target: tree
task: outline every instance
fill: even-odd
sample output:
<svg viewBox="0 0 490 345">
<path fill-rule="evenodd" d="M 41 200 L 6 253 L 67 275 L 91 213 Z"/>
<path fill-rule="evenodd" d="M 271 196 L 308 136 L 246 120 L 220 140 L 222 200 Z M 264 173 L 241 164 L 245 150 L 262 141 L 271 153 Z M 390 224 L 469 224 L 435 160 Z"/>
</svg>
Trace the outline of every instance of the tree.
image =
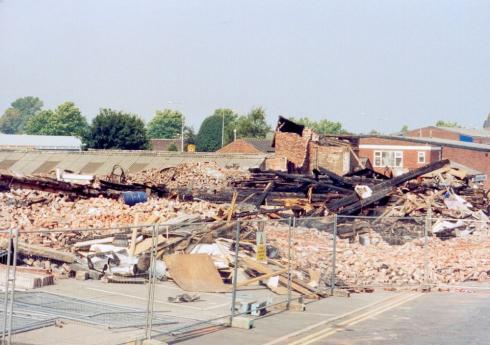
<svg viewBox="0 0 490 345">
<path fill-rule="evenodd" d="M 448 127 L 457 128 L 461 128 L 462 126 L 456 122 L 447 121 L 443 120 L 440 120 L 436 122 L 436 126 L 439 127 Z"/>
<path fill-rule="evenodd" d="M 407 125 L 405 125 L 401 128 L 400 132 L 402 133 L 406 133 L 410 130 L 409 129 Z"/>
<path fill-rule="evenodd" d="M 195 144 L 196 142 L 196 135 L 193 128 L 191 127 L 185 126 L 184 129 L 184 135 L 185 143 L 188 144 Z"/>
<path fill-rule="evenodd" d="M 183 118 L 183 114 L 178 111 L 167 109 L 162 110 L 157 110 L 155 115 L 150 121 L 147 126 L 147 133 L 149 138 L 172 139 L 181 136 L 181 129 Z"/>
<path fill-rule="evenodd" d="M 197 150 L 203 152 L 210 152 L 215 151 L 221 147 L 222 141 L 223 118 L 224 120 L 224 144 L 231 142 L 233 138 L 233 131 L 237 117 L 237 114 L 230 109 L 216 109 L 212 115 L 207 117 L 202 123 L 196 138 L 196 142 Z"/>
<path fill-rule="evenodd" d="M 27 134 L 46 135 L 51 134 L 51 127 L 50 125 L 54 116 L 54 112 L 51 110 L 42 110 L 37 114 L 33 117 L 28 120 L 25 126 L 25 131 Z"/>
<path fill-rule="evenodd" d="M 292 120 L 314 130 L 317 134 L 343 134 L 348 132 L 342 128 L 342 124 L 339 122 L 330 121 L 326 119 L 324 119 L 317 121 L 312 120 L 307 117 Z"/>
<path fill-rule="evenodd" d="M 48 110 L 42 111 L 30 118 L 26 124 L 25 130 L 27 134 L 48 135 L 59 135 L 76 136 L 80 138 L 84 138 L 87 136 L 89 128 L 86 119 L 81 113 L 78 107 L 77 108 L 73 102 L 65 102 L 57 107 L 54 111 Z"/>
<path fill-rule="evenodd" d="M 236 122 L 237 136 L 244 138 L 265 138 L 267 134 L 272 128 L 266 123 L 266 116 L 265 111 L 262 107 L 258 107 L 252 109 L 248 114 L 244 116 L 240 116 Z"/>
<path fill-rule="evenodd" d="M 170 151 L 174 152 L 178 151 L 177 145 L 175 143 L 171 143 L 168 147 L 168 151 Z"/>
<path fill-rule="evenodd" d="M 148 140 L 144 122 L 136 115 L 106 108 L 100 110 L 98 115 L 94 118 L 90 127 L 90 132 L 88 138 L 89 147 L 97 149 L 127 149 L 136 150 L 148 148 Z"/>
<path fill-rule="evenodd" d="M 28 120 L 34 116 L 40 111 L 43 106 L 43 102 L 37 97 L 28 96 L 28 97 L 19 98 L 11 103 L 11 107 L 18 110 L 20 114 L 20 119 L 18 123 L 18 127 L 16 129 L 16 133 L 20 133 L 23 131 L 24 127 Z"/>
<path fill-rule="evenodd" d="M 13 134 L 17 133 L 19 127 L 22 120 L 21 119 L 21 114 L 18 109 L 12 108 L 8 108 L 0 118 L 0 132 L 8 134 Z"/>
</svg>

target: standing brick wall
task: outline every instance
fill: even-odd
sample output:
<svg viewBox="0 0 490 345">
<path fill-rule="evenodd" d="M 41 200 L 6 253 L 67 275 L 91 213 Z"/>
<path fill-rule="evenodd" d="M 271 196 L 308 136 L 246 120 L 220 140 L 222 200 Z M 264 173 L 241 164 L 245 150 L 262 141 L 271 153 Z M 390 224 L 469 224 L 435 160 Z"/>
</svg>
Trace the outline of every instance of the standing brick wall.
<svg viewBox="0 0 490 345">
<path fill-rule="evenodd" d="M 275 136 L 275 156 L 286 157 L 287 160 L 293 164 L 295 170 L 302 170 L 308 166 L 307 157 L 308 159 L 308 145 L 311 138 L 311 131 L 309 131 L 305 128 L 302 136 L 298 134 L 289 132 L 284 132 L 276 131 Z"/>
<path fill-rule="evenodd" d="M 403 135 L 405 136 L 412 137 L 424 137 L 431 138 L 429 137 L 438 138 L 460 141 L 460 134 L 456 133 L 439 128 L 435 127 L 426 127 L 418 129 L 409 131 Z"/>
<path fill-rule="evenodd" d="M 350 153 L 349 149 L 345 147 L 329 146 L 324 146 L 317 144 L 319 143 L 310 142 L 309 151 L 309 166 L 308 171 L 312 171 L 314 168 L 321 167 L 325 168 L 334 172 L 337 174 L 342 175 L 350 172 Z"/>
<path fill-rule="evenodd" d="M 485 183 L 485 188 L 490 188 L 490 181 L 488 180 L 490 177 L 490 152 L 479 151 L 460 148 L 448 147 L 443 147 L 442 154 L 442 159 L 448 159 L 472 168 L 481 172 L 487 175 L 487 179 Z"/>
<path fill-rule="evenodd" d="M 409 131 L 403 135 L 409 137 L 426 137 L 446 139 L 451 140 L 460 141 L 460 134 L 436 127 L 427 127 L 423 128 Z M 471 136 L 474 143 L 490 144 L 490 137 L 475 136 Z"/>
</svg>

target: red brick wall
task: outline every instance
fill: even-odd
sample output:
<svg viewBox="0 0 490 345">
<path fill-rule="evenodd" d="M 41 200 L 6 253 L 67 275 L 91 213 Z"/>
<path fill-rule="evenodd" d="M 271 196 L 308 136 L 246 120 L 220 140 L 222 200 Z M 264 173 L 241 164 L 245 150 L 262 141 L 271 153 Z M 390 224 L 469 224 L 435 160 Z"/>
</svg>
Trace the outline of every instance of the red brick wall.
<svg viewBox="0 0 490 345">
<path fill-rule="evenodd" d="M 371 137 L 373 138 L 361 138 L 358 145 L 386 145 L 407 146 L 407 149 L 391 149 L 385 148 L 375 149 L 359 148 L 359 157 L 368 157 L 376 171 L 382 172 L 386 169 L 382 167 L 374 167 L 375 162 L 374 159 L 374 151 L 403 151 L 403 167 L 401 168 L 412 170 L 438 160 L 440 155 L 440 151 L 430 150 L 430 148 L 435 146 L 421 144 L 407 141 L 379 138 Z M 422 151 L 425 152 L 425 163 L 418 163 L 418 152 Z M 426 146 L 428 149 L 409 149 L 409 146 Z"/>
<path fill-rule="evenodd" d="M 286 157 L 288 161 L 294 164 L 294 168 L 298 170 L 302 170 L 303 168 L 308 166 L 307 158 L 308 156 L 308 146 L 311 136 L 311 131 L 305 128 L 302 136 L 295 133 L 284 132 L 276 131 L 275 136 L 275 156 Z"/>
<path fill-rule="evenodd" d="M 450 147 L 443 147 L 442 154 L 442 158 L 451 160 L 459 163 L 479 171 L 487 175 L 487 180 L 485 183 L 485 188 L 490 188 L 490 181 L 488 180 L 490 177 L 490 152 L 487 152 Z"/>
<path fill-rule="evenodd" d="M 175 145 L 180 153 L 181 149 L 181 140 L 179 139 L 150 139 L 150 142 L 151 150 L 158 151 L 168 151 L 168 149 L 171 144 L 175 144 Z"/>
<path fill-rule="evenodd" d="M 441 159 L 448 159 L 482 172 L 487 175 L 487 179 L 485 184 L 485 188 L 490 188 L 490 182 L 488 178 L 490 178 L 490 152 L 481 151 L 443 146 L 441 151 L 426 151 L 426 164 L 437 161 Z M 378 145 L 416 146 L 424 146 L 424 144 L 414 142 L 371 137 L 372 138 L 360 138 L 359 146 L 365 144 Z M 403 162 L 404 168 L 414 169 L 424 164 L 417 164 L 417 154 L 418 150 L 403 150 Z M 367 149 L 359 148 L 359 156 L 369 158 L 374 167 L 374 149 Z M 375 168 L 375 170 L 382 172 L 385 169 Z"/>
<path fill-rule="evenodd" d="M 217 151 L 217 152 L 222 153 L 264 153 L 259 150 L 249 143 L 242 139 L 237 139 L 236 141 L 232 142 L 218 150 Z"/>
<path fill-rule="evenodd" d="M 451 140 L 460 141 L 460 134 L 445 130 L 445 129 L 434 127 L 424 127 L 426 128 L 417 129 L 409 131 L 404 136 L 417 137 L 429 137 L 446 139 Z M 472 136 L 475 143 L 490 144 L 490 138 L 484 137 Z"/>
<path fill-rule="evenodd" d="M 409 131 L 403 135 L 406 135 L 404 136 L 419 137 L 430 137 L 446 139 L 459 141 L 460 139 L 460 135 L 456 133 L 445 130 L 440 128 L 434 127 L 425 127 L 423 128 Z"/>
</svg>

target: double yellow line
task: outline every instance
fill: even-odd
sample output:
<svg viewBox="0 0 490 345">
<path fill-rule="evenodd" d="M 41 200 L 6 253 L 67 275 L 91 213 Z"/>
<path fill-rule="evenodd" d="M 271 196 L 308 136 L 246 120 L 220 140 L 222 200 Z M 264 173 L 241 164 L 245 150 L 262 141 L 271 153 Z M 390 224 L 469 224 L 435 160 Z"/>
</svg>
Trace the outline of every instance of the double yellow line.
<svg viewBox="0 0 490 345">
<path fill-rule="evenodd" d="M 334 334 L 343 328 L 351 326 L 380 314 L 388 310 L 392 309 L 417 298 L 424 294 L 421 293 L 410 293 L 401 295 L 389 300 L 385 303 L 383 303 L 372 309 L 354 316 L 338 323 L 331 325 L 320 331 L 311 334 L 295 341 L 288 343 L 290 345 L 304 345 L 311 344 Z"/>
</svg>

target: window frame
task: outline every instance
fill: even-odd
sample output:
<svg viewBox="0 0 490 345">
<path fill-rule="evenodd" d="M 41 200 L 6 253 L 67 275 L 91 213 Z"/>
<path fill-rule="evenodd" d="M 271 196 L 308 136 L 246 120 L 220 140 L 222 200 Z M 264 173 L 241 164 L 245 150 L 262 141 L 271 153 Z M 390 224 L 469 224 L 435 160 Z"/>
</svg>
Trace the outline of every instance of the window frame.
<svg viewBox="0 0 490 345">
<path fill-rule="evenodd" d="M 417 163 L 420 164 L 425 164 L 426 162 L 426 152 L 424 151 L 418 151 L 417 154 Z M 423 157 L 423 160 L 421 161 L 420 157 Z"/>
<path fill-rule="evenodd" d="M 394 168 L 403 168 L 403 151 L 397 150 L 374 150 L 373 153 L 373 167 L 380 168 L 387 168 L 385 167 Z M 383 154 L 388 154 L 392 164 L 384 164 L 383 158 Z M 399 165 L 397 165 L 397 159 L 399 159 Z"/>
</svg>

